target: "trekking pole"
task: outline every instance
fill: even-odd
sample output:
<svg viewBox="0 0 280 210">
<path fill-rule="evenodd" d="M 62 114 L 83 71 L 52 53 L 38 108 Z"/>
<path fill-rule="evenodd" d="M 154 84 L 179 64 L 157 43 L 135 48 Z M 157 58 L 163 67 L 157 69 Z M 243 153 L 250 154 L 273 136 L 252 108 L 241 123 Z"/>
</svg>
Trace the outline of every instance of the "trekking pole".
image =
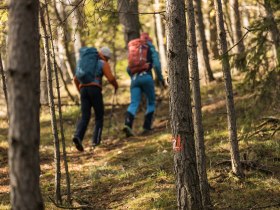
<svg viewBox="0 0 280 210">
<path fill-rule="evenodd" d="M 114 91 L 112 101 L 112 105 L 109 119 L 109 123 L 107 133 L 107 138 L 109 138 L 110 127 L 112 126 L 112 119 L 115 106 L 116 98 L 117 94 L 115 89 Z"/>
</svg>

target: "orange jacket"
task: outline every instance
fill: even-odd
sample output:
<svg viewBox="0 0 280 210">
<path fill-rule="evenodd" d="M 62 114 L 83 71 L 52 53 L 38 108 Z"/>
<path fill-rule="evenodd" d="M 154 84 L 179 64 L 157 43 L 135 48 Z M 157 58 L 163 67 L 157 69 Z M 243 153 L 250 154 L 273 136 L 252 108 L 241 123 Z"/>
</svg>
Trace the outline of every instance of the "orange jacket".
<svg viewBox="0 0 280 210">
<path fill-rule="evenodd" d="M 104 56 L 99 52 L 99 57 L 104 61 L 103 70 L 102 68 L 103 73 L 109 82 L 113 85 L 115 89 L 118 89 L 118 84 L 115 78 L 112 74 L 111 69 L 109 64 L 106 60 Z M 81 88 L 87 86 L 97 86 L 101 88 L 103 86 L 97 83 L 93 82 L 86 84 L 80 84 L 80 83 L 75 75 L 74 80 L 75 84 L 78 90 L 80 91 Z"/>
</svg>

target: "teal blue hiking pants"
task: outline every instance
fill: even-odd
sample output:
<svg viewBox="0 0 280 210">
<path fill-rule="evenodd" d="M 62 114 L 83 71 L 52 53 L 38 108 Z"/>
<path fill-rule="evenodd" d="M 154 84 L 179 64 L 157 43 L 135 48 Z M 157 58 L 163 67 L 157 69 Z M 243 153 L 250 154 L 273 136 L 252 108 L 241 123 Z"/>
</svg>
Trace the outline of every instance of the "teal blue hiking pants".
<svg viewBox="0 0 280 210">
<path fill-rule="evenodd" d="M 142 72 L 134 75 L 131 78 L 131 84 L 130 88 L 131 98 L 131 102 L 129 106 L 127 111 L 133 115 L 134 116 L 136 115 L 139 105 L 141 101 L 141 97 L 142 93 L 144 94 L 147 100 L 147 104 L 145 116 L 146 115 L 155 111 L 155 93 L 154 82 L 151 74 L 146 72 Z"/>
</svg>

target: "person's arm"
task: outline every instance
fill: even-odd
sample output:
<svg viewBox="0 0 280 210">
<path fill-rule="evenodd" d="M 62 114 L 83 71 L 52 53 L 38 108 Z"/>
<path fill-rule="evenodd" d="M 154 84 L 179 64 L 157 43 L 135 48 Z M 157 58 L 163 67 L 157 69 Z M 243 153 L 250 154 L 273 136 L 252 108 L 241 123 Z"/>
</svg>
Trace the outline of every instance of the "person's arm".
<svg viewBox="0 0 280 210">
<path fill-rule="evenodd" d="M 109 82 L 114 86 L 115 90 L 119 89 L 118 88 L 118 84 L 115 77 L 113 76 L 111 71 L 110 66 L 108 63 L 109 62 L 104 61 L 103 68 L 103 73 Z"/>
<path fill-rule="evenodd" d="M 155 48 L 151 42 L 148 42 L 148 45 L 151 51 L 153 64 L 153 67 L 155 71 L 157 78 L 160 82 L 164 81 L 163 78 L 161 69 L 161 65 L 158 53 Z"/>
<path fill-rule="evenodd" d="M 80 83 L 75 75 L 73 79 L 77 89 L 78 89 L 79 92 L 80 90 Z"/>
</svg>

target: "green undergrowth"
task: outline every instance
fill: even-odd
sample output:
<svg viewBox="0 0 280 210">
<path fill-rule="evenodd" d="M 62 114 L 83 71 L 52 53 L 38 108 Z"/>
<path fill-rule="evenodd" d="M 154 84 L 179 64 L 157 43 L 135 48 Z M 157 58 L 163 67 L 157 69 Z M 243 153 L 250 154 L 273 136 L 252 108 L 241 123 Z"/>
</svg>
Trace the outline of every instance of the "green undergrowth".
<svg viewBox="0 0 280 210">
<path fill-rule="evenodd" d="M 63 107 L 63 123 L 67 149 L 73 201 L 73 206 L 86 205 L 91 206 L 95 209 L 171 209 L 176 209 L 176 193 L 173 169 L 173 155 L 169 123 L 168 119 L 169 115 L 168 100 L 167 95 L 159 101 L 154 124 L 154 132 L 148 136 L 137 135 L 136 137 L 126 138 L 121 130 L 124 122 L 124 116 L 129 98 L 128 87 L 118 93 L 118 102 L 112 112 L 112 89 L 103 90 L 105 98 L 105 118 L 102 145 L 93 150 L 89 147 L 94 123 L 92 119 L 84 141 L 85 152 L 81 153 L 74 148 L 71 139 L 77 122 L 80 116 L 79 107 L 70 105 Z M 273 134 L 274 125 L 266 124 L 261 131 L 260 126 L 265 122 L 263 118 L 270 116 L 279 117 L 276 107 L 263 107 L 255 105 L 256 99 L 254 92 L 242 92 L 238 82 L 234 82 L 235 105 L 237 118 L 238 136 L 240 146 L 241 160 L 248 163 L 244 168 L 246 176 L 244 179 L 238 179 L 232 174 L 229 162 L 230 158 L 230 148 L 228 143 L 227 120 L 224 96 L 224 85 L 220 82 L 214 82 L 202 88 L 203 120 L 204 127 L 208 174 L 211 196 L 214 209 L 255 209 L 259 208 L 272 209 L 279 209 L 279 206 L 275 206 L 280 200 L 280 143 L 279 132 Z M 54 196 L 54 178 L 53 145 L 50 118 L 47 108 L 43 108 L 41 116 L 41 144 L 40 148 L 41 160 L 41 187 L 46 209 L 57 209 L 48 198 Z M 7 124 L 1 120 L 0 147 L 0 170 L 4 172 L 0 176 L 0 209 L 9 209 L 9 200 L 7 170 Z M 135 119 L 135 130 L 138 135 L 141 131 L 144 115 L 144 106 Z M 63 199 L 66 200 L 65 173 L 62 169 L 62 189 Z"/>
</svg>

